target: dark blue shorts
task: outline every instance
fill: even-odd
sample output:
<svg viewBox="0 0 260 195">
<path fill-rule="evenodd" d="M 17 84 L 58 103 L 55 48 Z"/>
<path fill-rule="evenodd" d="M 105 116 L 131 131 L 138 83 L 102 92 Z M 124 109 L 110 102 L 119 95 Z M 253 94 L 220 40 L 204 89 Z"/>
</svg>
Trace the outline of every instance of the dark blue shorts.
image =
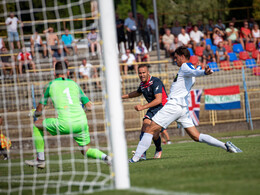
<svg viewBox="0 0 260 195">
<path fill-rule="evenodd" d="M 152 118 L 162 107 L 163 106 L 159 106 L 161 107 L 149 108 L 144 117 L 143 120 L 146 119 L 152 120 Z M 161 131 L 162 132 L 166 129 L 162 128 Z"/>
</svg>

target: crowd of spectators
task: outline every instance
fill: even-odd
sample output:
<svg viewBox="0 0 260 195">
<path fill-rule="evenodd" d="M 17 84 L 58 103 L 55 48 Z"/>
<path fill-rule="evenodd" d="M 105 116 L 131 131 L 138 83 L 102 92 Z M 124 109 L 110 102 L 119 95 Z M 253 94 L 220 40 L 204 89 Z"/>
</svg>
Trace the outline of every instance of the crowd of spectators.
<svg viewBox="0 0 260 195">
<path fill-rule="evenodd" d="M 174 25 L 170 30 L 165 23 L 159 31 L 160 33 L 161 49 L 165 50 L 166 57 L 169 57 L 169 54 L 173 55 L 173 53 L 177 47 L 182 45 L 186 46 L 196 55 L 200 57 L 199 64 L 205 66 L 209 62 L 215 62 L 219 63 L 223 61 L 229 61 L 230 57 L 229 57 L 228 53 L 233 52 L 233 44 L 241 44 L 242 50 L 247 50 L 248 43 L 252 43 L 255 49 L 260 50 L 260 33 L 258 24 L 252 19 L 249 21 L 245 20 L 241 29 L 237 24 L 234 17 L 229 23 L 227 28 L 220 18 L 214 25 L 213 19 L 209 19 L 207 24 L 203 25 L 202 21 L 198 20 L 196 24 L 193 24 L 189 21 L 186 26 L 181 26 L 178 21 L 174 21 Z M 257 63 L 260 63 L 259 56 L 258 53 Z"/>
<path fill-rule="evenodd" d="M 173 26 L 169 27 L 165 24 L 159 29 L 160 41 L 160 45 L 161 49 L 165 50 L 166 58 L 173 56 L 174 52 L 176 48 L 183 45 L 188 47 L 196 55 L 200 57 L 199 63 L 204 66 L 209 62 L 213 62 L 230 61 L 228 53 L 232 52 L 233 44 L 241 44 L 243 50 L 246 50 L 247 44 L 252 43 L 259 51 L 260 41 L 260 32 L 258 24 L 252 19 L 243 22 L 241 29 L 237 24 L 234 17 L 229 23 L 227 28 L 220 18 L 216 23 L 210 18 L 207 24 L 203 24 L 202 20 L 198 20 L 196 24 L 192 24 L 192 22 L 188 22 L 187 25 L 182 25 L 178 20 L 174 21 Z M 66 58 L 67 55 L 71 55 L 71 49 L 74 55 L 78 55 L 78 48 L 75 40 L 69 29 L 65 29 L 63 35 L 59 37 L 52 27 L 43 31 L 44 37 L 41 37 L 40 33 L 36 31 L 30 38 L 30 45 L 31 55 L 25 48 L 21 48 L 18 31 L 19 27 L 23 28 L 23 22 L 16 17 L 12 12 L 6 20 L 7 31 L 10 50 L 15 50 L 14 43 L 15 41 L 18 51 L 18 55 L 15 59 L 12 55 L 8 56 L 8 51 L 5 45 L 4 39 L 0 38 L 1 66 L 5 75 L 7 75 L 6 70 L 10 70 L 8 75 L 12 75 L 14 70 L 14 61 L 18 62 L 17 70 L 19 74 L 23 74 L 24 70 L 31 67 L 35 73 L 35 65 L 34 60 L 39 52 L 42 53 L 43 58 L 52 57 L 54 63 L 62 57 Z M 116 22 L 118 49 L 122 63 L 128 64 L 122 66 L 120 70 L 124 74 L 128 74 L 128 70 L 133 69 L 136 73 L 137 67 L 137 63 L 150 62 L 150 57 L 149 52 L 154 49 L 156 27 L 153 13 L 150 13 L 146 20 L 142 14 L 138 13 L 135 19 L 133 13 L 129 11 L 128 16 L 124 21 L 117 13 L 115 22 Z M 93 27 L 87 35 L 88 45 L 92 58 L 101 52 L 100 41 L 100 35 Z M 260 63 L 259 55 L 258 53 L 257 63 Z M 42 39 L 46 39 L 46 44 Z"/>
<path fill-rule="evenodd" d="M 74 55 L 78 55 L 78 50 L 76 42 L 73 36 L 70 32 L 69 29 L 65 29 L 60 39 L 56 32 L 54 32 L 54 28 L 50 27 L 46 29 L 42 32 L 44 36 L 42 37 L 40 33 L 36 30 L 32 36 L 31 34 L 29 45 L 30 43 L 29 51 L 27 51 L 24 43 L 21 49 L 20 39 L 18 32 L 19 26 L 21 34 L 22 32 L 23 22 L 16 17 L 14 13 L 10 13 L 5 22 L 7 29 L 8 41 L 8 45 L 11 51 L 9 52 L 6 46 L 4 39 L 0 37 L 0 67 L 3 71 L 3 76 L 9 77 L 16 69 L 19 74 L 23 74 L 27 70 L 30 68 L 34 73 L 36 72 L 35 63 L 35 59 L 41 57 L 37 54 L 42 53 L 42 57 L 45 58 L 51 57 L 53 64 L 59 60 L 63 57 L 67 62 L 66 56 L 71 54 L 71 49 Z M 100 53 L 100 39 L 98 34 L 93 27 L 87 35 L 89 49 L 92 56 L 96 56 L 96 53 Z M 16 42 L 16 49 L 14 46 L 14 42 Z M 42 38 L 46 39 L 45 43 Z"/>
<path fill-rule="evenodd" d="M 150 61 L 149 51 L 154 50 L 155 37 L 155 33 L 156 27 L 154 19 L 154 14 L 151 12 L 146 20 L 141 13 L 137 13 L 136 20 L 134 17 L 132 12 L 128 12 L 128 16 L 125 20 L 121 19 L 117 13 L 116 16 L 116 24 L 117 32 L 118 50 L 121 57 L 121 62 L 129 65 L 123 65 L 120 69 L 123 74 L 127 74 L 128 70 L 134 69 L 137 73 L 137 66 L 136 62 L 146 62 Z M 124 44 L 122 49 L 121 44 Z"/>
</svg>

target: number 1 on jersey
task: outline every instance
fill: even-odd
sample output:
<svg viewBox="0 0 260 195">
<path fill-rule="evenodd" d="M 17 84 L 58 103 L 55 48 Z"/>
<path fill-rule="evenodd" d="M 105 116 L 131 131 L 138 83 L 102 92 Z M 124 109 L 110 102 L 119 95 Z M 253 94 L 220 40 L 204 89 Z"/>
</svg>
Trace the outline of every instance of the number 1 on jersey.
<svg viewBox="0 0 260 195">
<path fill-rule="evenodd" d="M 70 93 L 69 88 L 67 88 L 62 92 L 66 94 L 69 102 L 69 104 L 73 104 L 73 101 L 72 101 Z"/>
</svg>

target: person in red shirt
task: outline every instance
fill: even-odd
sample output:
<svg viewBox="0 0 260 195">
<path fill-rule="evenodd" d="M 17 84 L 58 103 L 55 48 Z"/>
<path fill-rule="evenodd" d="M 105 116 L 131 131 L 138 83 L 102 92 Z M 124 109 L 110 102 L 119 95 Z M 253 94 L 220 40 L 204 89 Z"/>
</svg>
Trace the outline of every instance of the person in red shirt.
<svg viewBox="0 0 260 195">
<path fill-rule="evenodd" d="M 240 42 L 248 43 L 252 38 L 251 31 L 248 26 L 248 22 L 246 21 L 244 21 L 244 27 L 241 27 L 240 38 Z"/>
<path fill-rule="evenodd" d="M 26 48 L 24 48 L 23 47 L 22 52 L 19 53 L 17 57 L 17 58 L 19 62 L 19 74 L 22 74 L 22 67 L 23 65 L 27 66 L 25 65 L 30 65 L 32 68 L 35 74 L 36 72 L 35 67 L 35 63 L 33 62 L 32 57 L 30 53 L 26 51 Z"/>
</svg>

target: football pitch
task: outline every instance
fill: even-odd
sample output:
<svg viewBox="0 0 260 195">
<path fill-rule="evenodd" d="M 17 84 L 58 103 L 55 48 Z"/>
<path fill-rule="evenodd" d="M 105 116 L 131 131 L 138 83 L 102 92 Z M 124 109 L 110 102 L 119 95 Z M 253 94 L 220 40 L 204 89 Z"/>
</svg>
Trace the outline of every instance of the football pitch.
<svg viewBox="0 0 260 195">
<path fill-rule="evenodd" d="M 209 146 L 199 143 L 192 142 L 172 144 L 172 145 L 163 145 L 163 154 L 162 159 L 153 159 L 154 147 L 150 147 L 147 154 L 148 160 L 129 165 L 130 170 L 131 186 L 134 188 L 130 191 L 106 191 L 106 194 L 164 194 L 249 194 L 260 194 L 260 135 L 258 136 L 252 136 L 240 138 L 220 139 L 223 141 L 231 140 L 236 145 L 242 149 L 244 153 L 239 153 L 235 154 L 226 152 L 222 149 Z M 131 156 L 131 149 L 129 149 L 129 156 Z M 104 192 L 94 193 L 97 194 L 104 194 Z"/>
<path fill-rule="evenodd" d="M 256 135 L 245 135 L 237 138 L 222 138 L 221 140 L 225 142 L 229 140 L 242 149 L 243 153 L 234 154 L 226 152 L 222 149 L 209 146 L 200 143 L 190 142 L 190 139 L 184 138 L 176 139 L 171 139 L 176 143 L 169 145 L 163 145 L 163 152 L 162 159 L 153 159 L 153 156 L 155 147 L 152 145 L 147 153 L 148 160 L 129 165 L 130 171 L 131 189 L 122 191 L 110 190 L 92 193 L 96 195 L 101 194 L 117 195 L 126 194 L 251 194 L 259 194 L 260 190 L 260 131 L 248 132 L 250 134 L 259 133 Z M 105 173 L 109 173 L 108 165 L 102 164 L 98 169 L 94 162 L 88 165 L 88 170 L 94 172 L 100 169 Z M 72 158 L 71 154 L 63 154 L 62 159 L 64 162 L 62 166 L 64 171 L 71 171 L 71 163 L 66 161 Z M 12 176 L 21 174 L 19 167 L 12 167 Z M 24 175 L 32 174 L 34 169 L 30 167 L 24 167 Z M 76 171 L 84 170 L 83 163 L 79 163 L 76 167 Z M 57 164 L 50 167 L 50 172 L 55 171 L 60 168 Z M 131 151 L 135 150 L 136 146 L 132 147 L 128 147 L 128 156 L 131 157 Z M 50 155 L 51 160 L 59 160 L 58 155 Z M 52 176 L 48 179 L 54 180 L 58 180 L 60 176 Z M 7 183 L 2 183 L 0 188 L 7 189 Z M 7 170 L 0 170 L 1 175 L 7 175 Z M 74 157 L 78 159 L 82 158 L 78 151 Z M 20 163 L 20 159 L 12 159 L 12 163 Z M 68 180 L 72 177 L 63 175 L 63 180 Z M 45 173 L 47 169 L 36 171 L 39 173 Z M 42 190 L 37 190 L 35 194 L 42 194 Z M 76 181 L 80 181 L 83 177 L 77 176 Z M 52 189 L 47 193 L 54 193 L 57 191 Z M 11 186 L 19 186 L 19 183 L 15 183 Z M 95 177 L 88 176 L 90 181 Z M 28 186 L 33 185 L 30 183 L 23 185 Z M 23 192 L 31 194 L 30 190 Z M 0 163 L 6 163 L 5 161 L 1 161 Z"/>
</svg>

